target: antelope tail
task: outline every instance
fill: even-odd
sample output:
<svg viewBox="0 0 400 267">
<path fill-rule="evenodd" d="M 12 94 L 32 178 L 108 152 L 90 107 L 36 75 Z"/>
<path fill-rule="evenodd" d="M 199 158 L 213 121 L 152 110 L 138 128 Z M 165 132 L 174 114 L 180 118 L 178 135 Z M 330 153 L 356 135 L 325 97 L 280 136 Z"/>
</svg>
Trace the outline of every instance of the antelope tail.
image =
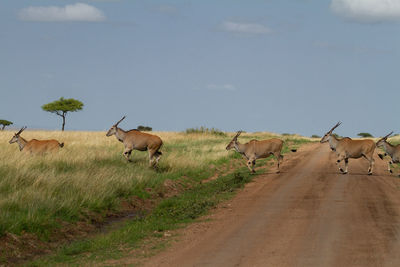
<svg viewBox="0 0 400 267">
<path fill-rule="evenodd" d="M 59 147 L 62 147 L 60 148 L 64 147 L 64 143 L 59 143 Z"/>
</svg>

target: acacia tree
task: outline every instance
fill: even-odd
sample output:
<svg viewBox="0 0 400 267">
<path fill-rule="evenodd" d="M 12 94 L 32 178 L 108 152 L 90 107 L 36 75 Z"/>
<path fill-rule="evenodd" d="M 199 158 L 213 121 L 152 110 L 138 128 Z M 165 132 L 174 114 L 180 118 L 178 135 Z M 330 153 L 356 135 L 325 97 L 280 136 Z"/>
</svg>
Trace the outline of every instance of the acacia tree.
<svg viewBox="0 0 400 267">
<path fill-rule="evenodd" d="M 142 131 L 152 131 L 152 127 L 139 125 L 137 128 L 137 130 Z"/>
<path fill-rule="evenodd" d="M 13 122 L 6 120 L 0 119 L 0 125 L 2 125 L 1 131 L 2 130 L 4 130 L 6 126 L 12 125 L 13 123 Z"/>
<path fill-rule="evenodd" d="M 65 119 L 68 112 L 75 112 L 83 109 L 84 104 L 80 101 L 72 98 L 68 99 L 64 99 L 62 96 L 60 99 L 49 103 L 42 106 L 42 110 L 53 113 L 61 117 L 62 117 L 62 131 L 64 131 L 65 123 Z"/>
<path fill-rule="evenodd" d="M 372 137 L 374 136 L 369 133 L 363 132 L 360 133 L 357 134 L 357 135 L 363 138 Z"/>
</svg>

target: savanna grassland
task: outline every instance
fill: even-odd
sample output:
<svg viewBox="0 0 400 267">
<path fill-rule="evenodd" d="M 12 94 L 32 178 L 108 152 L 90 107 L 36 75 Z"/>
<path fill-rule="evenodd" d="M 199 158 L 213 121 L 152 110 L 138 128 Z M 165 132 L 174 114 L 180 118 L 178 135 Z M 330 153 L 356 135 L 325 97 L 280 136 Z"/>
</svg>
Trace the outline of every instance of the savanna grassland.
<svg viewBox="0 0 400 267">
<path fill-rule="evenodd" d="M 0 131 L 0 242 L 4 242 L 0 248 L 0 262 L 6 262 L 10 259 L 25 259 L 24 251 L 26 243 L 17 241 L 27 235 L 42 244 L 55 242 L 64 228 L 78 226 L 83 223 L 87 226 L 96 225 L 86 231 L 96 232 L 112 216 L 123 215 L 127 206 L 141 210 L 140 205 L 149 200 L 152 204 L 149 210 L 131 220 L 124 226 L 95 238 L 82 240 L 66 245 L 49 262 L 65 262 L 89 252 L 95 254 L 100 250 L 120 251 L 121 243 L 134 244 L 156 230 L 169 229 L 200 216 L 250 179 L 250 175 L 240 155 L 232 151 L 226 151 L 225 147 L 233 135 L 213 131 L 202 133 L 192 131 L 187 133 L 175 132 L 156 132 L 163 140 L 164 144 L 161 150 L 163 154 L 157 169 L 149 168 L 147 152 L 133 151 L 132 156 L 133 162 L 129 163 L 122 157 L 123 145 L 113 137 L 106 137 L 104 132 L 25 131 L 21 135 L 26 139 L 55 139 L 66 144 L 57 153 L 42 155 L 32 155 L 19 151 L 17 144 L 8 144 L 13 134 L 13 131 Z M 312 139 L 292 135 L 283 137 L 286 141 L 285 151 L 290 147 L 296 147 Z M 278 136 L 270 133 L 243 133 L 238 140 L 245 142 L 251 139 L 265 139 Z M 211 177 L 218 178 L 207 183 L 200 182 Z M 266 160 L 258 160 L 257 166 L 265 165 Z M 50 252 L 48 248 L 40 252 Z M 69 240 L 80 239 L 75 236 Z M 38 261 L 44 264 L 49 261 Z M 10 239 L 12 244 L 6 244 Z"/>
<path fill-rule="evenodd" d="M 396 136 L 389 138 L 388 137 L 388 142 L 392 144 L 400 144 L 400 135 L 396 135 Z"/>
</svg>

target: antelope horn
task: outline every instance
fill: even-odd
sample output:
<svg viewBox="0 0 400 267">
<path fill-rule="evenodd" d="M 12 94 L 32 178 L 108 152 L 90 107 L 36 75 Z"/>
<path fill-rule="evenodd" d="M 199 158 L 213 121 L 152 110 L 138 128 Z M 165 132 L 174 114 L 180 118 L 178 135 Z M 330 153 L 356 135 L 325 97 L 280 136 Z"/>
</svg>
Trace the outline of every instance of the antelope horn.
<svg viewBox="0 0 400 267">
<path fill-rule="evenodd" d="M 126 116 L 123 116 L 122 119 L 121 119 L 115 124 L 114 125 L 114 126 L 118 126 L 118 125 L 121 121 L 125 119 Z"/>
<path fill-rule="evenodd" d="M 237 139 L 242 132 L 241 130 L 237 132 L 234 138 L 235 139 Z"/>
<path fill-rule="evenodd" d="M 20 134 L 28 127 L 24 126 L 15 134 L 18 135 Z"/>
<path fill-rule="evenodd" d="M 334 129 L 338 127 L 341 123 L 340 121 L 328 132 L 332 133 Z"/>
<path fill-rule="evenodd" d="M 391 132 L 387 135 L 382 138 L 382 140 L 386 140 L 389 136 L 393 134 L 393 131 Z"/>
</svg>

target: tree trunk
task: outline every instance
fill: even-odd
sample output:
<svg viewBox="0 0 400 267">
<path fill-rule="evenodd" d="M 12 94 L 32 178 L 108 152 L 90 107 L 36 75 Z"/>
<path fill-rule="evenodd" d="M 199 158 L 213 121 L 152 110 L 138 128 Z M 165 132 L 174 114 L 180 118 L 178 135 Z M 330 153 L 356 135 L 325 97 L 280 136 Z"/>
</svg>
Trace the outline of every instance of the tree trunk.
<svg viewBox="0 0 400 267">
<path fill-rule="evenodd" d="M 63 119 L 62 126 L 62 131 L 64 131 L 65 123 L 65 117 L 66 113 L 64 112 L 63 111 L 62 118 Z"/>
</svg>

